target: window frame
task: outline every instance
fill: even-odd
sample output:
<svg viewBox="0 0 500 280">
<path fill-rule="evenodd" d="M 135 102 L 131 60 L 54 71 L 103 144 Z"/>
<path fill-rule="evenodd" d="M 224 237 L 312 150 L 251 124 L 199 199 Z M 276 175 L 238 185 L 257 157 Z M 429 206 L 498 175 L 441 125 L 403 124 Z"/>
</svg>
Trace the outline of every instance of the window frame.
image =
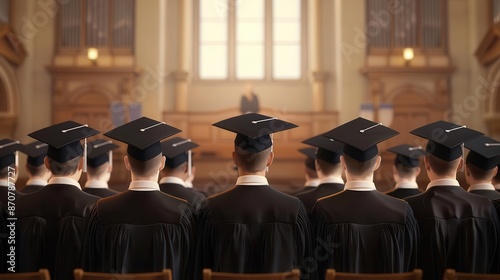
<svg viewBox="0 0 500 280">
<path fill-rule="evenodd" d="M 265 13 L 264 16 L 264 79 L 240 79 L 236 78 L 236 15 L 234 6 L 236 0 L 228 0 L 228 56 L 227 62 L 228 76 L 224 79 L 208 79 L 200 77 L 200 69 L 199 65 L 200 53 L 200 1 L 204 0 L 194 0 L 192 13 L 193 17 L 193 81 L 200 83 L 211 83 L 230 82 L 239 83 L 248 81 L 254 83 L 279 82 L 295 83 L 298 82 L 302 83 L 307 81 L 307 75 L 308 63 L 307 58 L 308 36 L 307 32 L 308 20 L 308 9 L 307 0 L 300 0 L 301 10 L 301 40 L 300 44 L 301 50 L 301 61 L 300 78 L 296 79 L 277 79 L 273 77 L 273 38 L 272 34 L 273 30 L 272 24 L 273 20 L 272 15 L 272 0 L 264 0 Z"/>
<path fill-rule="evenodd" d="M 88 48 L 92 47 L 94 46 L 87 46 L 86 38 L 87 30 L 86 24 L 87 10 L 87 0 L 79 0 L 81 7 L 80 16 L 80 43 L 79 47 L 63 47 L 61 42 L 62 38 L 61 33 L 62 26 L 61 25 L 61 12 L 59 12 L 56 18 L 56 29 L 55 40 L 56 44 L 55 48 L 57 54 L 64 55 L 70 55 L 86 53 Z M 110 55 L 134 55 L 135 51 L 135 40 L 136 36 L 135 32 L 136 20 L 136 0 L 133 0 L 132 19 L 132 44 L 131 48 L 118 48 L 114 47 L 113 30 L 113 22 L 114 18 L 113 15 L 115 3 L 116 0 L 109 0 L 108 29 L 108 42 L 107 46 L 99 46 L 95 47 L 99 50 L 99 54 Z M 60 11 L 62 4 L 58 3 Z"/>
<path fill-rule="evenodd" d="M 442 13 L 439 19 L 440 19 L 442 27 L 442 32 L 441 37 L 442 43 L 440 47 L 434 48 L 424 48 L 423 44 L 422 21 L 422 9 L 423 1 L 416 1 L 417 6 L 416 9 L 417 18 L 418 22 L 416 27 L 417 31 L 417 46 L 407 46 L 414 49 L 415 54 L 437 55 L 448 54 L 448 0 L 439 0 L 442 6 Z M 391 21 L 389 35 L 390 44 L 389 47 L 372 47 L 368 42 L 366 49 L 368 55 L 399 55 L 404 51 L 404 47 L 395 47 L 394 29 L 395 15 L 391 13 Z M 365 0 L 366 9 L 365 12 L 365 27 L 368 25 L 370 10 L 368 9 L 370 0 Z M 389 1 L 395 1 L 393 0 L 386 0 L 389 7 Z"/>
</svg>

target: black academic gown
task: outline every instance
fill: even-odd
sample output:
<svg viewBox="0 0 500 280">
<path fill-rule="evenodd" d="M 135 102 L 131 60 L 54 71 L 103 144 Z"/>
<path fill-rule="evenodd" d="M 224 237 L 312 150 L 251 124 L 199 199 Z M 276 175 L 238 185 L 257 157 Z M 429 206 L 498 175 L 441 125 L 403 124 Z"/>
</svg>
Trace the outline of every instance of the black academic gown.
<svg viewBox="0 0 500 280">
<path fill-rule="evenodd" d="M 200 213 L 199 224 L 198 259 L 197 272 L 204 268 L 210 268 L 214 271 L 240 273 L 266 273 L 287 271 L 301 266 L 308 255 L 310 238 L 308 217 L 305 208 L 299 199 L 282 193 L 266 185 L 239 185 L 222 193 L 210 197 L 203 203 Z"/>
<path fill-rule="evenodd" d="M 20 192 L 27 194 L 31 193 L 36 192 L 42 189 L 45 185 L 26 185 Z"/>
<path fill-rule="evenodd" d="M 308 213 L 311 213 L 313 207 L 317 200 L 318 199 L 342 191 L 344 188 L 344 184 L 338 183 L 322 183 L 317 187 L 310 191 L 301 193 L 301 194 L 295 196 L 302 201 Z"/>
<path fill-rule="evenodd" d="M 17 205 L 17 234 L 19 251 L 18 256 L 18 272 L 29 272 L 36 271 L 41 268 L 49 268 L 52 280 L 72 279 L 74 268 L 80 267 L 80 251 L 84 228 L 93 206 L 99 198 L 85 193 L 75 186 L 62 184 L 49 184 L 37 192 L 19 197 Z"/>
<path fill-rule="evenodd" d="M 128 190 L 117 195 L 99 200 L 92 213 L 85 231 L 85 236 L 82 263 L 84 270 L 88 271 L 112 273 L 132 273 L 159 272 L 166 268 L 172 270 L 173 279 L 178 280 L 183 279 L 192 280 L 194 250 L 195 250 L 194 230 L 195 226 L 191 206 L 185 201 L 158 191 L 140 191 Z"/>
<path fill-rule="evenodd" d="M 22 188 L 18 187 L 19 188 L 21 193 L 26 194 L 36 192 L 40 190 L 45 186 L 47 185 L 47 181 L 43 179 L 33 178 L 34 179 L 30 179 L 25 183 L 27 184 L 23 187 Z"/>
<path fill-rule="evenodd" d="M 8 207 L 9 195 L 9 191 L 7 186 L 0 186 L 0 202 L 5 206 L 3 207 Z M 10 201 L 15 204 L 18 199 L 22 196 L 24 195 L 24 194 L 16 190 L 12 191 L 10 191 Z"/>
<path fill-rule="evenodd" d="M 314 240 L 319 251 L 314 253 L 318 261 L 317 280 L 323 280 L 326 268 L 333 268 L 340 272 L 361 273 L 396 273 L 410 271 L 416 267 L 416 261 L 418 234 L 418 227 L 410 206 L 404 201 L 388 196 L 373 189 L 369 191 L 363 191 L 345 190 L 336 194 L 319 199 L 313 209 L 311 216 L 313 224 Z"/>
<path fill-rule="evenodd" d="M 481 273 L 489 273 L 498 271 L 498 259 L 499 255 L 498 240 L 500 231 L 498 218 L 490 202 L 486 198 L 466 192 L 459 186 L 448 185 L 450 186 L 436 186 L 429 188 L 422 194 L 406 198 L 413 210 L 419 225 L 421 239 L 418 254 L 418 267 L 422 269 L 424 279 L 441 279 L 446 268 L 452 268 L 460 272 Z"/>
<path fill-rule="evenodd" d="M 290 195 L 297 196 L 303 193 L 308 192 L 313 190 L 318 186 L 306 186 L 301 189 L 292 193 L 290 193 Z"/>
<path fill-rule="evenodd" d="M 475 189 L 474 186 L 469 187 L 468 193 L 469 192 L 478 195 L 483 196 L 487 198 L 491 201 L 495 200 L 496 199 L 500 199 L 500 193 L 495 190 L 493 186 L 494 185 L 491 185 L 491 189 Z"/>
<path fill-rule="evenodd" d="M 0 273 L 5 273 L 8 265 L 7 262 L 10 259 L 7 259 L 7 254 L 9 253 L 8 248 L 9 248 L 8 243 L 8 238 L 9 234 L 7 226 L 7 214 L 6 209 L 2 203 L 0 201 L 0 252 L 3 261 L 0 262 Z"/>
<path fill-rule="evenodd" d="M 162 192 L 166 193 L 179 198 L 186 200 L 193 208 L 197 212 L 201 206 L 201 205 L 206 198 L 203 194 L 187 188 L 182 185 L 173 183 L 161 183 L 159 185 Z"/>
<path fill-rule="evenodd" d="M 120 193 L 116 191 L 108 188 L 98 188 L 86 187 L 82 190 L 85 192 L 89 194 L 103 198 L 118 194 Z"/>
<path fill-rule="evenodd" d="M 386 193 L 388 195 L 396 198 L 403 199 L 407 197 L 415 195 L 420 194 L 423 192 L 418 189 L 410 189 L 402 188 L 398 188 L 394 190 Z"/>
</svg>

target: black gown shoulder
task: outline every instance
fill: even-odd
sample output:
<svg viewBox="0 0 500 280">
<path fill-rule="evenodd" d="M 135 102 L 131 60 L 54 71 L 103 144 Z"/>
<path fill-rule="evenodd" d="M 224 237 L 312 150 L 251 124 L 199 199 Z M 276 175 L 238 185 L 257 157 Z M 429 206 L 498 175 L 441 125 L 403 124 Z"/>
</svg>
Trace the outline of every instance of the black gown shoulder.
<svg viewBox="0 0 500 280">
<path fill-rule="evenodd" d="M 238 186 L 219 194 L 210 197 L 204 202 L 200 211 L 199 226 L 200 233 L 198 241 L 198 260 L 197 271 L 205 267 L 217 271 L 241 273 L 266 273 L 287 271 L 292 269 L 301 267 L 303 262 L 309 254 L 310 243 L 309 223 L 306 210 L 299 199 L 282 193 L 266 185 L 260 186 Z"/>
<path fill-rule="evenodd" d="M 173 196 L 181 198 L 187 201 L 193 208 L 196 212 L 201 206 L 201 205 L 206 198 L 202 193 L 187 188 L 179 184 L 169 183 L 164 183 L 159 185 L 162 192 L 169 194 Z"/>
<path fill-rule="evenodd" d="M 313 207 L 317 200 L 317 199 L 337 193 L 344 189 L 344 185 L 335 183 L 324 183 L 313 189 L 309 191 L 296 195 L 296 197 L 300 199 L 303 203 L 309 213 L 311 212 Z"/>
<path fill-rule="evenodd" d="M 354 273 L 393 273 L 410 271 L 415 268 L 418 239 L 418 227 L 410 207 L 406 202 L 386 195 L 375 190 L 371 191 L 355 191 L 345 190 L 336 194 L 319 199 L 315 205 L 311 214 L 314 235 L 313 239 L 317 242 L 316 247 L 322 248 L 321 255 L 325 256 L 318 264 L 318 272 L 317 279 L 324 279 L 324 273 L 327 268 L 334 268 L 338 271 Z"/>
<path fill-rule="evenodd" d="M 24 272 L 36 271 L 41 268 L 48 268 L 52 279 L 72 279 L 73 269 L 80 266 L 80 247 L 86 222 L 95 203 L 100 198 L 85 193 L 73 185 L 53 184 L 48 185 L 37 192 L 20 197 L 17 202 L 17 224 L 18 248 L 19 252 L 18 271 Z"/>
<path fill-rule="evenodd" d="M 425 279 L 441 279 L 446 268 L 453 268 L 458 271 L 480 273 L 494 273 L 498 271 L 499 249 L 498 236 L 500 236 L 500 229 L 497 215 L 490 201 L 486 198 L 467 192 L 458 186 L 436 186 L 419 195 L 409 197 L 405 199 L 411 205 L 418 223 L 422 238 L 420 243 L 424 245 L 419 248 L 418 265 L 423 270 Z"/>
<path fill-rule="evenodd" d="M 195 246 L 194 235 L 195 222 L 192 208 L 186 201 L 158 191 L 134 191 L 128 190 L 120 194 L 99 200 L 90 217 L 85 233 L 85 239 L 83 243 L 83 269 L 90 271 L 113 273 L 137 273 L 161 271 L 165 268 L 172 269 L 173 279 L 192 279 Z"/>
<path fill-rule="evenodd" d="M 119 193 L 120 192 L 107 188 L 85 188 L 82 190 L 86 193 L 103 198 L 115 195 Z"/>
<path fill-rule="evenodd" d="M 473 190 L 469 192 L 478 195 L 483 196 L 490 200 L 491 201 L 496 199 L 500 199 L 500 193 L 495 190 Z"/>
<path fill-rule="evenodd" d="M 421 193 L 423 192 L 418 189 L 409 189 L 399 188 L 392 191 L 385 193 L 388 195 L 396 198 L 403 199 L 410 196 L 416 195 Z"/>
</svg>

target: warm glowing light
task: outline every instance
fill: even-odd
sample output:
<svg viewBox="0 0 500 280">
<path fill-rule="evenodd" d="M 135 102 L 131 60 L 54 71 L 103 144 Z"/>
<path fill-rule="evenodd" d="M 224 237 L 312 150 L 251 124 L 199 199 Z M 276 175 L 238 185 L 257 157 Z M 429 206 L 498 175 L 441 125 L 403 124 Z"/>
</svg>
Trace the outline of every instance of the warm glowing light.
<svg viewBox="0 0 500 280">
<path fill-rule="evenodd" d="M 413 59 L 414 57 L 414 50 L 411 48 L 405 48 L 403 51 L 403 56 L 406 61 L 409 61 Z"/>
<path fill-rule="evenodd" d="M 88 59 L 94 62 L 97 60 L 99 55 L 98 50 L 97 48 L 89 48 L 87 52 L 87 55 Z"/>
</svg>

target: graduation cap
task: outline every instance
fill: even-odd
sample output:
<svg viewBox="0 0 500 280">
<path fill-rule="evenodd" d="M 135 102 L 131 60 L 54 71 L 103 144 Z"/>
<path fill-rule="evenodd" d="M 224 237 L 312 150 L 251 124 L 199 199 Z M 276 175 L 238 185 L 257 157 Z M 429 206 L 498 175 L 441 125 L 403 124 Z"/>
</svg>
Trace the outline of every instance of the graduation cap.
<svg viewBox="0 0 500 280">
<path fill-rule="evenodd" d="M 465 147 L 469 149 L 470 151 L 466 159 L 466 163 L 471 164 L 482 170 L 488 170 L 492 169 L 497 166 L 500 162 L 500 142 L 485 136 L 483 136 L 472 140 L 465 143 Z"/>
<path fill-rule="evenodd" d="M 28 144 L 22 146 L 25 146 L 20 150 L 28 156 L 27 159 L 27 163 L 35 167 L 36 167 L 40 166 L 44 164 L 44 158 L 47 156 L 48 144 L 44 143 L 40 141 L 35 141 Z"/>
<path fill-rule="evenodd" d="M 420 163 L 419 158 L 425 155 L 424 150 L 419 146 L 413 146 L 406 144 L 395 146 L 388 149 L 388 151 L 396 154 L 395 163 L 393 164 L 401 164 L 406 167 L 412 168 L 414 167 L 418 167 Z"/>
<path fill-rule="evenodd" d="M 462 156 L 463 154 L 463 149 L 461 145 L 465 142 L 472 140 L 483 135 L 483 133 L 452 123 L 444 121 L 438 121 L 433 123 L 423 126 L 412 131 L 410 133 L 429 140 L 426 148 L 426 152 L 446 161 L 452 161 Z"/>
<path fill-rule="evenodd" d="M 213 124 L 214 126 L 233 132 L 237 134 L 234 141 L 235 145 L 244 150 L 251 153 L 257 153 L 272 147 L 272 140 L 270 134 L 290 129 L 297 127 L 297 125 L 284 121 L 280 120 L 276 117 L 272 117 L 255 113 L 246 114 L 226 119 Z"/>
<path fill-rule="evenodd" d="M 307 168 L 308 168 L 315 171 L 316 170 L 316 166 L 315 162 L 316 158 L 316 148 L 301 148 L 303 149 L 299 149 L 298 151 L 306 156 L 305 164 Z"/>
<path fill-rule="evenodd" d="M 190 175 L 191 165 L 191 150 L 199 146 L 197 143 L 191 141 L 191 139 L 187 139 L 179 137 L 175 137 L 162 142 L 161 141 L 162 152 L 166 159 L 166 167 L 173 169 L 177 167 L 186 162 L 188 162 L 188 172 Z"/>
<path fill-rule="evenodd" d="M 0 169 L 2 169 L 8 166 L 13 164 L 17 165 L 18 162 L 17 157 L 17 151 L 21 150 L 22 149 L 22 145 L 17 141 L 12 140 L 8 139 L 4 139 L 0 140 Z"/>
<path fill-rule="evenodd" d="M 97 168 L 107 162 L 112 163 L 112 151 L 120 146 L 113 144 L 111 140 L 97 139 L 88 143 L 88 147 L 89 151 L 87 157 L 87 165 L 93 168 Z"/>
<path fill-rule="evenodd" d="M 91 128 L 86 124 L 82 124 L 72 121 L 66 121 L 36 131 L 27 135 L 42 142 L 48 144 L 47 156 L 60 163 L 64 163 L 79 156 L 83 156 L 86 163 L 87 147 L 86 138 L 96 135 L 100 133 L 98 130 Z M 85 139 L 84 147 L 81 145 L 80 140 Z M 84 164 L 83 171 L 86 172 L 86 164 Z"/>
<path fill-rule="evenodd" d="M 127 153 L 132 157 L 140 161 L 147 161 L 162 153 L 160 141 L 163 139 L 180 132 L 181 130 L 158 121 L 145 117 L 140 118 L 120 126 L 104 134 L 106 136 L 128 144 Z"/>
<path fill-rule="evenodd" d="M 336 164 L 340 163 L 340 157 L 343 152 L 344 144 L 341 143 L 330 138 L 325 137 L 322 135 L 317 135 L 301 142 L 318 148 L 316 152 L 316 158 L 332 164 Z"/>
<path fill-rule="evenodd" d="M 378 155 L 378 151 L 377 144 L 400 133 L 379 123 L 376 123 L 360 117 L 355 119 L 329 131 L 322 135 L 335 140 L 336 140 L 345 144 L 343 150 L 344 153 L 350 157 L 361 162 L 367 161 Z"/>
</svg>

